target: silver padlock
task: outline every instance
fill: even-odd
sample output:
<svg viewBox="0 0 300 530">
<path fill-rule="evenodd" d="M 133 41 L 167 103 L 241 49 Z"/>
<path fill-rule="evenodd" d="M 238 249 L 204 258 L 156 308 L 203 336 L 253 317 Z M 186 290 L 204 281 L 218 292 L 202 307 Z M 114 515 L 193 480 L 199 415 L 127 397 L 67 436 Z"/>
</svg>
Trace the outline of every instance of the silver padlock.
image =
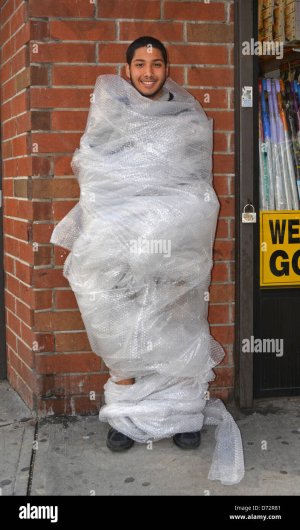
<svg viewBox="0 0 300 530">
<path fill-rule="evenodd" d="M 245 223 L 256 223 L 256 213 L 252 204 L 248 203 L 249 204 L 246 204 L 243 210 L 242 217 L 242 222 Z M 248 211 L 248 212 L 245 211 L 247 207 L 253 208 L 251 212 Z"/>
</svg>

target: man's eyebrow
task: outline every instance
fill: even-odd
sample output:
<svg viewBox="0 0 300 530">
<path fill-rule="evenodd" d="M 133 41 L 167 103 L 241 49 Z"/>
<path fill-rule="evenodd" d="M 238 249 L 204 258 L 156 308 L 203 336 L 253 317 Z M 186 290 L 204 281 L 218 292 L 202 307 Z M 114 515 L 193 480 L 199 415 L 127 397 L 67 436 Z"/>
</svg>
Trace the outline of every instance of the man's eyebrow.
<svg viewBox="0 0 300 530">
<path fill-rule="evenodd" d="M 139 59 L 137 58 L 132 61 L 136 62 L 145 62 L 145 59 Z M 163 62 L 163 59 L 159 58 L 155 59 L 153 59 L 152 62 L 159 62 L 157 61 Z"/>
</svg>

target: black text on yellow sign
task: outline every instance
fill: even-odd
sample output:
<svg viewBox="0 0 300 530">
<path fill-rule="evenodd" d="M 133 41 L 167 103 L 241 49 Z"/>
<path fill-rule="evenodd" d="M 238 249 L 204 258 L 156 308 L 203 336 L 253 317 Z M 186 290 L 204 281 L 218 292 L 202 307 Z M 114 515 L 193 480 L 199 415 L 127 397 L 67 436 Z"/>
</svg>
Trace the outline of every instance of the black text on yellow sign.
<svg viewBox="0 0 300 530">
<path fill-rule="evenodd" d="M 273 287 L 300 286 L 300 211 L 283 210 L 281 211 L 260 211 L 260 285 L 263 287 Z"/>
</svg>

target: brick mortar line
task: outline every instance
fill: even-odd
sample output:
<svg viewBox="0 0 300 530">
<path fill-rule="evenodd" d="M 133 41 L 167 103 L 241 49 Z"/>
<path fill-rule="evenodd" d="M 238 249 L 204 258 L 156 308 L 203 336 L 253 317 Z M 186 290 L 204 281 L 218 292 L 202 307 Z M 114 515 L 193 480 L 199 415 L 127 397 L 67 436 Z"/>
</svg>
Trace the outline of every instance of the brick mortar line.
<svg viewBox="0 0 300 530">
<path fill-rule="evenodd" d="M 52 220 L 31 220 L 26 218 L 22 218 L 16 217 L 12 215 L 8 215 L 4 214 L 4 216 L 6 219 L 19 221 L 21 222 L 26 221 L 30 223 L 32 225 L 33 223 L 40 224 L 50 224 L 52 225 L 54 221 Z M 48 201 L 50 205 L 51 198 L 49 201 Z M 11 197 L 7 197 L 3 196 L 6 198 L 11 198 Z M 27 199 L 29 203 L 31 201 Z M 16 197 L 12 197 L 14 198 L 16 199 Z"/>
<path fill-rule="evenodd" d="M 125 60 L 112 62 L 105 61 L 98 61 L 83 62 L 57 61 L 53 62 L 49 61 L 32 61 L 25 67 L 34 66 L 48 65 L 53 66 L 90 66 L 103 66 L 101 67 L 110 66 L 125 66 L 126 63 Z M 202 68 L 223 68 L 234 69 L 234 65 L 226 63 L 217 64 L 213 63 L 193 63 L 195 62 L 187 63 L 179 63 L 171 62 L 171 67 L 184 67 L 195 68 L 193 67 Z M 221 87 L 213 87 L 216 88 L 223 88 Z M 62 41 L 62 45 L 63 43 L 66 41 Z M 81 44 L 79 42 L 75 44 Z"/>
<path fill-rule="evenodd" d="M 48 267 L 44 265 L 39 265 L 35 266 L 34 264 L 27 262 L 23 260 L 19 257 L 14 255 L 8 254 L 10 253 L 5 252 L 5 256 L 7 256 L 18 261 L 18 262 L 28 266 L 29 267 L 31 267 L 34 271 L 37 270 L 46 270 L 50 269 L 50 271 L 53 267 L 54 266 L 50 266 Z M 49 246 L 50 248 L 50 245 L 46 245 Z M 46 246 L 45 244 L 44 246 Z M 36 268 L 37 267 L 39 268 Z"/>
<path fill-rule="evenodd" d="M 56 331 L 53 333 L 58 334 L 69 334 L 73 333 L 80 334 L 78 333 L 82 334 L 86 333 L 85 329 L 84 331 L 73 330 L 75 331 L 71 330 L 59 330 L 61 331 Z"/>
<path fill-rule="evenodd" d="M 80 351 L 71 351 L 66 354 L 70 354 L 68 355 L 74 354 L 79 355 L 83 353 L 89 354 L 94 353 L 93 350 L 82 350 Z M 49 355 L 52 353 L 50 352 L 38 352 L 37 350 L 36 354 L 41 357 L 44 356 Z M 64 355 L 64 353 L 62 352 L 55 352 L 55 355 Z M 93 373 L 97 374 L 100 372 L 95 372 Z M 82 333 L 86 333 L 84 330 Z M 66 372 L 66 375 L 68 375 L 68 372 Z M 78 372 L 79 375 L 82 372 Z M 91 372 L 87 372 L 88 374 Z M 74 372 L 75 374 L 77 373 L 75 372 Z"/>
<path fill-rule="evenodd" d="M 30 350 L 33 351 L 32 349 L 32 345 L 29 344 L 23 340 L 21 336 L 18 335 L 16 331 L 11 329 L 8 324 L 7 322 L 6 324 L 6 328 L 17 338 Z M 39 335 L 45 334 L 49 334 L 49 332 L 33 332 L 31 333 L 41 334 Z M 37 352 L 36 350 L 35 354 L 38 353 L 44 354 L 48 353 L 52 353 L 50 352 Z M 9 347 L 18 355 L 9 343 L 8 342 Z M 24 324 L 23 320 L 22 323 Z M 8 309 L 7 307 L 6 309 Z"/>
<path fill-rule="evenodd" d="M 17 372 L 15 368 L 10 362 L 10 368 L 14 371 L 16 375 L 22 382 L 27 388 L 28 389 L 30 393 L 34 394 L 34 391 L 29 387 L 27 382 L 26 382 L 18 371 Z M 16 353 L 14 349 L 9 346 L 11 350 L 15 353 Z"/>
<path fill-rule="evenodd" d="M 39 153 L 35 153 L 34 156 L 31 152 L 30 154 L 27 153 L 23 155 L 17 155 L 14 157 L 9 157 L 3 158 L 2 156 L 2 159 L 6 161 L 9 160 L 15 160 L 28 159 L 33 156 L 40 158 L 47 158 Z M 4 177 L 8 179 L 14 177 Z M 23 178 L 21 175 L 20 178 Z M 29 175 L 33 177 L 35 176 Z M 26 177 L 25 175 L 24 177 Z"/>
<path fill-rule="evenodd" d="M 2 139 L 2 144 L 5 144 L 3 143 L 8 142 L 12 140 L 12 139 L 24 137 L 22 136 L 30 134 L 30 131 L 26 131 L 24 132 L 23 132 L 16 136 L 4 139 Z M 4 160 L 6 160 L 5 158 Z"/>
<path fill-rule="evenodd" d="M 112 22 L 116 21 L 121 22 L 131 22 L 132 24 L 138 22 L 149 22 L 158 24 L 161 23 L 185 23 L 185 22 L 193 24 L 220 24 L 225 26 L 234 24 L 234 22 L 227 22 L 223 20 L 191 20 L 176 18 L 174 21 L 174 18 L 137 18 L 111 17 L 69 17 L 52 16 L 42 17 L 28 16 L 28 20 L 48 22 L 59 21 L 67 22 L 65 21 L 73 21 L 87 22 L 91 21 L 95 22 Z"/>
<path fill-rule="evenodd" d="M 34 288 L 34 286 L 27 284 L 10 272 L 6 270 L 4 271 L 7 276 L 9 276 L 14 279 L 19 281 L 21 285 L 20 286 L 20 287 L 25 286 L 27 289 L 28 287 L 32 289 Z M 8 290 L 7 285 L 5 285 L 5 289 L 7 289 Z M 14 294 L 9 291 L 8 292 L 11 294 Z M 16 296 L 15 294 L 14 296 Z"/>
<path fill-rule="evenodd" d="M 20 8 L 26 6 L 26 5 L 24 2 L 18 6 L 6 20 L 3 26 L 1 27 L 3 28 L 17 12 Z M 27 21 L 31 18 L 28 15 L 28 10 L 26 9 L 25 15 L 27 16 L 27 20 L 25 21 Z M 3 7 L 4 7 L 3 5 L 0 9 L 0 10 L 2 16 Z"/>
<path fill-rule="evenodd" d="M 52 200 L 51 198 L 47 199 L 42 199 L 40 200 L 36 198 L 31 200 L 26 197 L 6 196 L 3 197 L 6 199 L 13 199 L 18 200 L 24 202 L 40 202 L 52 204 Z M 23 180 L 27 177 L 19 177 L 21 178 L 15 177 L 11 177 L 11 178 L 19 180 Z M 28 218 L 18 218 L 18 217 L 15 219 L 19 219 L 28 221 L 28 220 Z M 62 199 L 58 198 L 60 199 L 55 199 L 56 201 L 60 201 L 59 200 L 63 201 L 66 199 Z M 6 218 L 10 218 L 12 216 L 6 215 L 5 216 Z M 29 221 L 33 221 L 34 220 L 29 220 Z"/>
<path fill-rule="evenodd" d="M 225 11 L 225 15 L 226 23 L 228 24 L 232 24 L 234 23 L 230 21 L 230 15 L 232 2 L 228 1 L 224 3 Z"/>
<path fill-rule="evenodd" d="M 26 66 L 22 66 L 18 71 L 11 75 L 8 79 L 8 81 L 14 79 L 17 75 L 21 73 L 25 70 L 29 68 L 31 66 L 30 64 Z M 4 65 L 1 65 L 1 69 L 2 67 Z M 1 86 L 2 86 L 2 82 L 0 85 Z"/>
<path fill-rule="evenodd" d="M 214 307 L 215 306 L 219 307 L 221 306 L 225 306 L 227 307 L 231 305 L 233 303 L 231 302 L 212 302 L 208 301 L 209 305 Z"/>
<path fill-rule="evenodd" d="M 9 346 L 11 349 L 22 363 L 24 364 L 29 371 L 36 371 L 36 368 L 34 367 L 30 367 L 18 353 L 9 345 Z M 17 338 L 21 338 L 17 335 L 16 336 Z M 11 332 L 11 328 L 9 328 L 10 330 Z M 20 377 L 22 378 L 21 374 Z M 28 346 L 27 343 L 26 346 Z M 19 375 L 19 372 L 18 373 Z"/>
<path fill-rule="evenodd" d="M 65 290 L 71 292 L 72 292 L 72 289 L 65 288 L 55 288 L 57 287 L 51 288 L 50 287 L 38 288 L 32 287 L 32 291 L 33 293 L 44 292 L 52 292 L 55 290 Z M 12 296 L 17 300 L 21 301 L 22 302 L 26 305 L 24 301 L 17 296 L 16 294 L 9 291 L 8 287 L 6 286 L 4 290 L 4 292 L 6 292 Z"/>
<path fill-rule="evenodd" d="M 56 308 L 51 307 L 53 308 L 39 309 L 35 309 L 34 311 L 39 314 L 46 313 L 60 313 L 64 312 L 69 313 L 80 313 L 79 307 L 78 309 L 73 309 L 61 308 L 63 309 L 58 308 L 54 307 Z M 80 329 L 76 331 L 85 331 L 81 329 Z"/>
<path fill-rule="evenodd" d="M 17 333 L 13 330 L 7 325 L 6 327 L 12 332 L 17 339 L 21 342 L 31 351 L 35 353 L 33 349 L 32 351 L 32 345 L 30 345 L 26 342 L 23 339 L 23 338 L 16 334 Z M 17 352 L 10 346 L 12 350 L 16 353 L 17 356 L 19 356 Z M 28 366 L 28 365 L 23 361 L 26 366 Z M 23 358 L 20 359 L 23 360 Z"/>
<path fill-rule="evenodd" d="M 235 323 L 215 323 L 209 322 L 209 326 L 212 328 L 221 328 L 219 327 L 233 328 L 235 327 Z"/>
<path fill-rule="evenodd" d="M 2 126 L 5 122 L 6 123 L 11 120 L 14 119 L 18 118 L 19 116 L 23 116 L 23 114 L 25 114 L 31 110 L 27 109 L 25 110 L 19 114 L 14 114 L 16 115 L 12 116 L 6 120 L 2 120 Z M 13 97 L 15 97 L 20 94 L 18 93 Z M 26 131 L 29 132 L 31 131 Z"/>
<path fill-rule="evenodd" d="M 191 89 L 204 90 L 213 90 L 217 91 L 222 90 L 232 90 L 233 92 L 233 87 L 229 86 L 223 86 L 219 87 L 200 85 L 191 85 L 187 84 L 186 83 L 185 88 Z M 230 110 L 235 110 L 233 109 L 227 109 Z"/>
<path fill-rule="evenodd" d="M 25 44 L 21 45 L 21 47 L 11 56 L 4 62 L 2 62 L 1 67 L 1 69 L 3 69 L 3 65 L 4 67 L 8 62 L 9 61 L 15 57 L 20 51 L 27 48 L 28 50 L 28 43 L 31 41 L 27 41 Z M 16 74 L 15 72 L 12 76 L 12 78 L 16 76 Z M 22 69 L 23 69 L 29 66 L 29 65 L 28 65 L 24 67 L 23 65 Z"/>
<path fill-rule="evenodd" d="M 7 99 L 1 103 L 1 107 L 2 107 L 6 104 L 10 102 L 15 98 L 24 93 L 26 94 L 26 90 L 27 92 L 29 87 L 26 87 L 24 88 L 15 94 L 11 97 Z M 30 109 L 26 109 L 26 110 L 19 114 L 15 116 L 12 117 L 15 117 L 24 114 L 26 112 L 30 111 Z M 7 121 L 6 119 L 5 121 Z"/>
<path fill-rule="evenodd" d="M 97 44 L 107 45 L 108 44 L 123 45 L 123 44 L 127 45 L 131 43 L 131 39 L 127 40 L 108 39 L 106 40 L 97 40 L 81 39 L 83 40 L 75 39 L 58 39 L 54 38 L 46 41 L 41 39 L 29 39 L 27 42 L 31 44 L 41 44 L 45 45 L 52 44 L 63 44 L 67 43 L 80 44 L 88 44 L 92 45 Z M 233 48 L 235 43 L 231 42 L 221 41 L 222 42 L 200 41 L 196 41 L 186 40 L 179 39 L 181 40 L 169 40 L 168 43 L 170 45 L 189 46 L 198 46 L 229 47 Z M 34 54 L 38 56 L 38 52 Z"/>
<path fill-rule="evenodd" d="M 16 36 L 19 31 L 25 26 L 29 23 L 30 23 L 29 19 L 24 22 L 23 22 L 21 26 L 18 26 L 18 28 L 13 34 L 9 36 L 9 38 L 0 45 L 1 52 L 2 50 L 3 52 L 3 47 Z M 3 27 L 2 25 L 1 32 L 2 34 L 3 28 Z M 30 40 L 26 41 L 29 42 L 29 41 Z"/>
<path fill-rule="evenodd" d="M 36 314 L 47 313 L 77 313 L 81 311 L 78 309 L 60 309 L 52 306 L 52 308 L 48 307 L 45 309 L 37 309 L 33 307 L 31 307 L 23 300 L 15 296 L 15 299 L 22 303 L 25 306 Z M 15 313 L 8 307 L 5 308 L 12 314 L 21 320 L 21 322 L 24 322 L 21 317 L 20 317 Z M 47 288 L 49 289 L 41 289 L 41 291 L 53 291 L 53 287 L 52 289 Z M 83 330 L 78 330 L 78 333 L 82 333 L 85 331 Z M 33 324 L 32 326 L 27 326 L 33 329 L 34 325 Z M 11 294 L 10 291 L 7 290 L 8 293 Z M 225 305 L 228 302 L 224 302 Z M 62 332 L 65 333 L 65 331 Z"/>
<path fill-rule="evenodd" d="M 21 113 L 17 115 L 15 115 L 5 120 L 1 120 L 2 125 L 7 123 L 12 120 L 18 118 L 16 117 L 22 116 L 28 113 L 29 111 L 30 113 L 30 110 L 26 110 Z M 16 96 L 18 94 L 17 92 Z"/>
</svg>

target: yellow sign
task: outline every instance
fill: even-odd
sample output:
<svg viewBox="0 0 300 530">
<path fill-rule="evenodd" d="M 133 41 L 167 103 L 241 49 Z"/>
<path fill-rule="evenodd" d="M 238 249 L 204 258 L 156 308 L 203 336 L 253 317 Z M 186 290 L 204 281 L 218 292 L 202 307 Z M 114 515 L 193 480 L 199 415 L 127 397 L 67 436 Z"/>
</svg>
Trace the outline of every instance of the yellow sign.
<svg viewBox="0 0 300 530">
<path fill-rule="evenodd" d="M 260 286 L 265 287 L 275 287 L 300 286 L 300 210 L 283 210 L 281 211 L 260 211 Z"/>
</svg>

